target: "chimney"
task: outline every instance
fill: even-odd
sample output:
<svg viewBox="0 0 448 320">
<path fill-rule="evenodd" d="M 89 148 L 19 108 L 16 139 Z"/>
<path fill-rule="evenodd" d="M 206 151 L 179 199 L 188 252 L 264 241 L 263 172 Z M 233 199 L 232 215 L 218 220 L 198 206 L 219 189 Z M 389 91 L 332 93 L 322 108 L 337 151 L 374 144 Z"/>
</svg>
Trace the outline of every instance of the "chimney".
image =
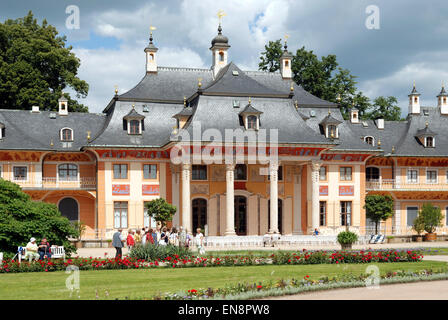
<svg viewBox="0 0 448 320">
<path fill-rule="evenodd" d="M 414 83 L 413 89 L 411 93 L 408 95 L 409 99 L 409 114 L 420 114 L 420 103 L 419 98 L 420 94 L 417 91 Z"/>
<path fill-rule="evenodd" d="M 66 97 L 62 94 L 60 99 L 58 100 L 59 106 L 59 115 L 62 116 L 67 116 L 68 114 L 68 101 Z"/>
<path fill-rule="evenodd" d="M 448 113 L 448 95 L 445 90 L 444 85 L 442 85 L 442 87 L 441 91 L 437 97 L 438 99 L 438 107 L 440 108 L 442 116 L 443 115 L 447 115 Z"/>
<path fill-rule="evenodd" d="M 351 114 L 350 112 L 351 116 L 350 117 L 351 123 L 359 123 L 359 110 L 355 109 L 351 109 Z"/>
<path fill-rule="evenodd" d="M 32 111 L 30 112 L 35 113 L 40 113 L 40 107 L 38 106 L 32 106 Z"/>
<path fill-rule="evenodd" d="M 145 49 L 146 57 L 146 72 L 149 73 L 157 73 L 158 68 L 157 63 L 157 54 L 158 48 L 154 45 L 153 41 L 153 37 L 152 30 L 155 30 L 155 27 L 151 27 L 150 37 L 149 39 L 150 41 L 148 45 Z"/>
</svg>

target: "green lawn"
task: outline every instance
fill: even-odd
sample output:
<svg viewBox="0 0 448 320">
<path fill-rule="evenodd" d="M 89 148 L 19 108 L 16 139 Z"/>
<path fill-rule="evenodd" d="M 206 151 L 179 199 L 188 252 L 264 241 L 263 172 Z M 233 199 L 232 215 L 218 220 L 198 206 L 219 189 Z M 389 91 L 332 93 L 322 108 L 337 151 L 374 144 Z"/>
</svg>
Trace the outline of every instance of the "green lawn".
<svg viewBox="0 0 448 320">
<path fill-rule="evenodd" d="M 322 276 L 333 276 L 347 273 L 358 274 L 365 273 L 367 264 L 358 264 L 336 265 L 323 264 L 316 265 L 278 266 L 274 265 L 234 267 L 222 267 L 170 269 L 124 270 L 80 271 L 80 299 L 95 299 L 97 290 L 100 299 L 129 298 L 149 297 L 160 292 L 175 292 L 182 290 L 211 287 L 216 288 L 240 282 L 255 282 L 281 279 L 302 278 L 309 274 L 311 279 L 317 279 Z M 54 272 L 50 273 L 28 273 L 0 274 L 0 299 L 70 299 L 70 294 L 65 285 L 66 280 L 69 275 L 64 272 Z M 376 264 L 382 273 L 399 270 L 408 270 L 417 271 L 423 269 L 439 269 L 447 266 L 446 262 L 424 261 L 416 263 L 382 263 Z M 105 293 L 106 289 L 110 293 L 108 298 Z"/>
</svg>

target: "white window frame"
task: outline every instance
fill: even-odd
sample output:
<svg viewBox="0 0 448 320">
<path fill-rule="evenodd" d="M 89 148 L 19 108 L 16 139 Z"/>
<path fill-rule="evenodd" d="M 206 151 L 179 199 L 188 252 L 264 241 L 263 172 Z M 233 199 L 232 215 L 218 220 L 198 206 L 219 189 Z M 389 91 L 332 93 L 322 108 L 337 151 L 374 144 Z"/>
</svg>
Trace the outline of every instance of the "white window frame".
<svg viewBox="0 0 448 320">
<path fill-rule="evenodd" d="M 368 138 L 371 138 L 372 140 L 372 144 L 370 145 L 375 146 L 375 138 L 372 136 L 365 136 L 364 138 L 364 142 L 368 144 L 367 141 Z"/>
<path fill-rule="evenodd" d="M 4 139 L 3 138 L 3 129 L 6 127 L 2 124 L 0 124 L 0 140 Z"/>
<path fill-rule="evenodd" d="M 434 148 L 436 146 L 435 141 L 435 137 L 431 136 L 427 136 L 429 137 L 425 137 L 424 140 L 425 147 L 430 148 Z M 428 138 L 432 138 L 432 146 L 428 146 L 427 140 Z"/>
<path fill-rule="evenodd" d="M 408 168 L 406 172 L 406 182 L 409 184 L 418 184 L 419 182 L 419 169 L 416 169 Z M 416 181 L 411 181 L 409 178 L 409 172 L 411 171 L 416 171 L 417 173 L 416 177 Z"/>
<path fill-rule="evenodd" d="M 429 184 L 437 184 L 438 182 L 438 170 L 436 169 L 430 169 L 426 168 L 426 183 Z M 436 175 L 436 177 L 435 182 L 432 182 L 428 180 L 428 172 L 430 171 L 435 171 Z"/>
<path fill-rule="evenodd" d="M 259 116 L 254 114 L 249 114 L 244 116 L 244 121 L 245 129 L 247 130 L 251 130 L 258 131 L 259 129 Z M 256 118 L 256 127 L 254 128 L 249 128 L 248 125 L 249 122 L 248 121 L 249 116 L 257 117 Z"/>
<path fill-rule="evenodd" d="M 335 134 L 334 138 L 339 138 L 338 126 L 336 125 L 327 125 L 326 128 L 326 136 L 327 138 L 331 138 L 331 132 L 330 127 L 335 127 L 335 131 L 334 134 Z"/>
<path fill-rule="evenodd" d="M 23 182 L 28 182 L 29 180 L 30 171 L 29 169 L 29 165 L 15 164 L 14 166 L 13 164 L 11 171 L 12 177 L 12 181 Z M 26 179 L 15 179 L 14 167 L 15 168 L 17 167 L 26 167 Z"/>
<path fill-rule="evenodd" d="M 142 133 L 142 120 L 134 119 L 129 119 L 127 120 L 128 134 L 131 135 L 141 135 Z M 131 121 L 137 121 L 139 124 L 138 129 L 139 127 L 138 133 L 131 133 Z"/>
<path fill-rule="evenodd" d="M 65 142 L 73 142 L 74 140 L 74 130 L 70 128 L 66 127 L 60 130 L 60 141 Z M 67 129 L 71 131 L 71 140 L 64 140 L 63 135 L 63 131 Z"/>
<path fill-rule="evenodd" d="M 418 217 L 418 213 L 420 209 L 418 205 L 412 205 L 414 206 L 410 205 L 412 206 L 406 206 L 406 224 L 404 224 L 408 227 L 410 227 L 414 224 L 413 223 L 412 221 L 410 225 L 408 223 L 408 209 L 411 208 L 417 208 L 417 216 L 415 217 Z"/>
</svg>

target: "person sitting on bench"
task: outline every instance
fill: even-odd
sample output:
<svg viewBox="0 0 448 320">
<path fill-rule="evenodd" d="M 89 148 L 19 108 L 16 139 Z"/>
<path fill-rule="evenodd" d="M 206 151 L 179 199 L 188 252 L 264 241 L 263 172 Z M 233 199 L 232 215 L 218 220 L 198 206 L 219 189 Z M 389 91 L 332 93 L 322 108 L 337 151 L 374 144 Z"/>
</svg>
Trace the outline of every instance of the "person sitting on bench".
<svg viewBox="0 0 448 320">
<path fill-rule="evenodd" d="M 38 247 L 36 243 L 36 239 L 33 237 L 32 237 L 26 247 L 26 254 L 24 258 L 29 260 L 30 263 L 32 259 L 33 259 L 37 261 L 39 258 L 39 254 L 37 253 L 38 249 Z"/>
<path fill-rule="evenodd" d="M 50 249 L 51 247 L 46 238 L 44 237 L 41 242 L 38 249 L 40 260 L 44 260 L 45 258 L 50 259 L 52 254 Z"/>
</svg>

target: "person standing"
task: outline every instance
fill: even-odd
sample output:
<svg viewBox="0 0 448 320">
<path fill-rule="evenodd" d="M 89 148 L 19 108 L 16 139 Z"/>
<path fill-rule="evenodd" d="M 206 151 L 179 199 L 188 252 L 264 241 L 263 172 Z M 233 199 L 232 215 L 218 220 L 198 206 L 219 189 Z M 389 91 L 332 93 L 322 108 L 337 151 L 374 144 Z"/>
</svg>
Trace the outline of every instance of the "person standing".
<svg viewBox="0 0 448 320">
<path fill-rule="evenodd" d="M 175 227 L 173 227 L 169 236 L 169 244 L 172 245 L 178 246 L 178 236 L 177 231 Z"/>
<path fill-rule="evenodd" d="M 115 258 L 119 257 L 121 258 L 122 256 L 123 240 L 121 232 L 122 232 L 122 229 L 118 229 L 117 232 L 114 233 L 112 242 L 112 246 L 115 247 L 116 251 L 116 255 Z"/>
<path fill-rule="evenodd" d="M 129 229 L 128 232 L 127 240 L 126 241 L 128 249 L 128 252 L 130 252 L 135 245 L 135 240 L 133 236 L 133 232 L 134 233 L 132 229 Z"/>
<path fill-rule="evenodd" d="M 142 246 L 143 245 L 145 245 L 147 241 L 146 242 L 147 238 L 147 233 L 146 228 L 142 228 L 141 237 Z"/>
<path fill-rule="evenodd" d="M 51 253 L 51 247 L 46 238 L 44 237 L 41 241 L 40 245 L 38 247 L 38 251 L 40 258 L 40 260 L 44 260 L 44 258 L 50 259 L 52 254 Z"/>
<path fill-rule="evenodd" d="M 141 244 L 142 242 L 142 238 L 141 234 L 140 229 L 137 229 L 134 235 L 135 245 Z"/>
<path fill-rule="evenodd" d="M 38 249 L 38 247 L 36 243 L 36 239 L 33 237 L 32 237 L 26 247 L 26 252 L 25 259 L 28 259 L 30 263 L 32 259 L 36 260 L 36 262 L 39 258 Z"/>
<path fill-rule="evenodd" d="M 197 247 L 199 255 L 200 254 L 204 254 L 205 252 L 205 250 L 203 248 L 203 239 L 204 237 L 201 231 L 201 228 L 197 228 L 196 233 L 195 239 L 195 243 Z"/>
<path fill-rule="evenodd" d="M 186 246 L 186 236 L 187 236 L 185 231 L 184 231 L 182 226 L 180 226 L 179 229 L 178 239 L 179 239 L 178 245 L 181 246 Z"/>
<path fill-rule="evenodd" d="M 152 229 L 151 238 L 152 236 L 152 243 L 157 246 L 158 244 L 158 234 L 156 230 L 157 229 Z"/>
</svg>

